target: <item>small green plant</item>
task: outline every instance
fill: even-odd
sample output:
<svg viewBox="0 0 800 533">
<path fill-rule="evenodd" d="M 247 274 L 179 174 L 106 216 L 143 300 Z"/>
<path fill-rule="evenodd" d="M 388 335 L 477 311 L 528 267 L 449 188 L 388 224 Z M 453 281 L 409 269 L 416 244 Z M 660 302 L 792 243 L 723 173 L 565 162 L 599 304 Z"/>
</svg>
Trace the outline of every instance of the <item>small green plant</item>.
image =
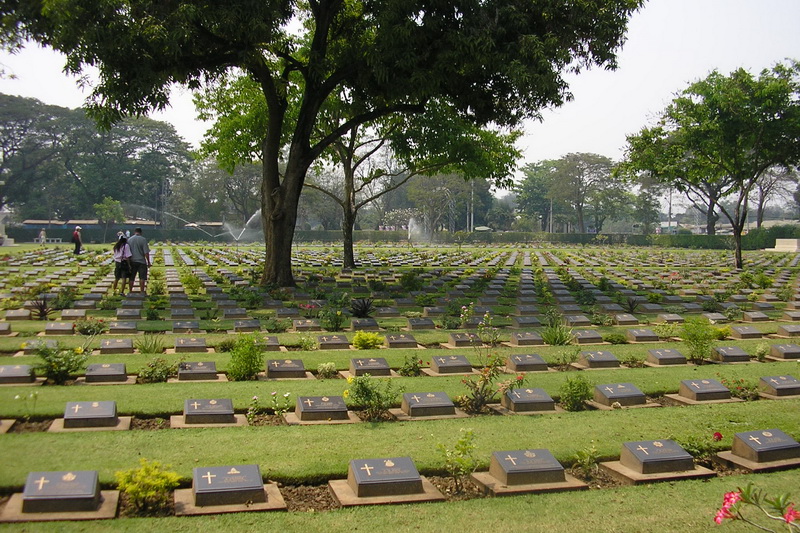
<svg viewBox="0 0 800 533">
<path fill-rule="evenodd" d="M 440 442 L 437 444 L 437 448 L 444 458 L 446 470 L 453 479 L 455 486 L 455 493 L 461 493 L 464 489 L 464 482 L 467 477 L 474 472 L 478 465 L 478 462 L 474 455 L 476 446 L 474 443 L 474 434 L 472 429 L 461 428 L 460 432 L 460 436 L 452 450 Z"/>
<path fill-rule="evenodd" d="M 41 372 L 48 381 L 56 385 L 64 385 L 71 377 L 84 369 L 88 356 L 87 349 L 92 339 L 91 336 L 82 346 L 70 349 L 66 348 L 59 344 L 54 347 L 47 346 L 47 344 L 40 344 L 35 354 L 42 360 L 38 364 L 34 365 L 34 369 Z"/>
<path fill-rule="evenodd" d="M 301 335 L 298 341 L 298 345 L 301 351 L 313 351 L 318 349 L 319 345 L 317 341 L 313 336 L 307 335 Z"/>
<path fill-rule="evenodd" d="M 141 354 L 159 354 L 163 352 L 164 348 L 164 338 L 162 334 L 158 333 L 152 333 L 146 332 L 143 336 L 139 337 L 134 343 L 134 346 L 138 349 Z"/>
<path fill-rule="evenodd" d="M 264 408 L 260 404 L 260 400 L 258 396 L 254 395 L 251 400 L 248 406 L 248 409 L 245 415 L 248 422 L 251 426 L 254 422 L 257 416 L 263 414 Z"/>
<path fill-rule="evenodd" d="M 706 319 L 698 317 L 694 317 L 686 320 L 682 327 L 681 337 L 686 345 L 688 350 L 688 359 L 692 362 L 697 364 L 701 362 L 709 356 L 714 339 L 714 330 Z"/>
<path fill-rule="evenodd" d="M 375 311 L 375 307 L 373 304 L 373 299 L 369 298 L 355 298 L 351 300 L 350 309 L 352 316 L 356 318 L 369 318 Z"/>
<path fill-rule="evenodd" d="M 677 323 L 662 323 L 660 324 L 656 324 L 652 326 L 652 330 L 660 339 L 665 340 L 673 338 L 679 336 L 681 329 L 681 325 Z"/>
<path fill-rule="evenodd" d="M 769 344 L 765 343 L 760 343 L 756 346 L 754 355 L 756 359 L 760 362 L 764 362 L 769 354 L 771 349 Z"/>
<path fill-rule="evenodd" d="M 231 358 L 227 373 L 228 377 L 234 381 L 241 381 L 254 380 L 257 376 L 264 366 L 264 357 L 261 343 L 257 337 L 251 334 L 241 336 L 237 339 L 231 352 Z"/>
<path fill-rule="evenodd" d="M 218 342 L 216 346 L 216 351 L 224 353 L 231 352 L 234 348 L 237 339 L 233 338 L 225 338 Z"/>
<path fill-rule="evenodd" d="M 337 376 L 337 370 L 335 362 L 323 362 L 318 365 L 317 370 L 317 375 L 319 379 L 331 379 Z"/>
<path fill-rule="evenodd" d="M 151 276 L 151 278 L 148 283 L 148 293 L 153 296 L 160 296 L 166 294 L 166 286 L 164 281 Z"/>
<path fill-rule="evenodd" d="M 384 342 L 383 336 L 375 332 L 359 331 L 355 333 L 353 340 L 353 346 L 359 350 L 368 350 L 380 348 Z"/>
<path fill-rule="evenodd" d="M 108 331 L 109 327 L 107 323 L 102 319 L 96 319 L 93 317 L 85 317 L 77 320 L 74 324 L 74 328 L 80 335 L 93 336 L 102 334 Z"/>
<path fill-rule="evenodd" d="M 440 323 L 441 328 L 445 330 L 450 330 L 457 329 L 461 326 L 461 322 L 459 318 L 447 315 L 441 318 Z"/>
<path fill-rule="evenodd" d="M 571 344 L 574 340 L 574 334 L 572 329 L 563 321 L 562 322 L 554 325 L 546 325 L 541 331 L 542 340 L 547 344 L 553 346 L 563 346 Z"/>
<path fill-rule="evenodd" d="M 341 309 L 337 309 L 332 307 L 325 307 L 319 314 L 321 326 L 328 331 L 342 331 L 346 318 Z"/>
<path fill-rule="evenodd" d="M 718 451 L 715 442 L 716 439 L 712 436 L 699 436 L 691 435 L 684 438 L 668 437 L 677 443 L 688 453 L 694 458 L 695 462 L 708 462 L 714 454 Z"/>
<path fill-rule="evenodd" d="M 603 341 L 609 343 L 613 345 L 625 344 L 629 343 L 625 335 L 621 333 L 617 333 L 611 332 L 613 333 L 607 333 L 602 336 Z"/>
<path fill-rule="evenodd" d="M 579 346 L 574 348 L 567 348 L 557 352 L 554 356 L 554 363 L 556 368 L 560 371 L 566 371 L 570 369 L 571 365 L 577 361 L 581 350 Z"/>
<path fill-rule="evenodd" d="M 33 391 L 26 394 L 18 394 L 14 396 L 14 400 L 23 402 L 23 408 L 24 412 L 23 419 L 27 421 L 31 419 L 35 414 L 36 404 L 38 399 L 39 391 Z"/>
<path fill-rule="evenodd" d="M 71 307 L 77 298 L 77 289 L 73 287 L 62 287 L 53 300 L 52 307 L 55 309 L 67 309 Z"/>
<path fill-rule="evenodd" d="M 593 445 L 577 452 L 574 457 L 574 466 L 582 476 L 585 479 L 592 479 L 597 472 L 599 460 L 599 453 L 596 447 Z"/>
<path fill-rule="evenodd" d="M 478 377 L 468 377 L 461 380 L 467 389 L 467 394 L 456 399 L 464 410 L 470 413 L 482 413 L 488 404 L 497 401 L 499 392 L 495 382 L 500 376 L 502 367 L 505 363 L 505 357 L 493 352 L 483 354 L 481 350 L 477 348 L 477 356 L 479 360 Z"/>
<path fill-rule="evenodd" d="M 712 335 L 715 340 L 725 340 L 730 336 L 731 332 L 731 328 L 728 326 L 718 327 L 712 328 Z"/>
<path fill-rule="evenodd" d="M 621 358 L 621 364 L 627 367 L 632 368 L 641 368 L 645 367 L 644 360 L 637 358 L 633 353 L 628 355 Z"/>
<path fill-rule="evenodd" d="M 266 331 L 270 333 L 281 333 L 286 332 L 290 328 L 292 324 L 291 320 L 287 319 L 271 318 L 264 320 L 263 326 Z"/>
<path fill-rule="evenodd" d="M 601 311 L 598 307 L 594 306 L 591 311 L 591 316 L 590 320 L 593 325 L 602 326 L 609 326 L 613 325 L 613 317 L 610 315 Z"/>
<path fill-rule="evenodd" d="M 193 272 L 189 270 L 183 270 L 180 275 L 180 279 L 181 283 L 188 294 L 195 294 L 199 293 L 201 288 L 203 287 L 203 283 L 199 276 Z"/>
<path fill-rule="evenodd" d="M 500 343 L 500 329 L 493 326 L 493 318 L 489 312 L 486 312 L 477 327 L 477 334 L 482 343 L 491 347 L 497 347 Z"/>
<path fill-rule="evenodd" d="M 368 421 L 380 421 L 387 417 L 389 409 L 395 404 L 399 391 L 395 390 L 393 380 L 372 378 L 368 373 L 362 376 L 351 377 L 347 380 L 349 388 L 344 391 L 343 396 L 348 399 L 353 406 L 363 410 L 363 418 Z"/>
<path fill-rule="evenodd" d="M 270 393 L 271 404 L 271 408 L 274 415 L 278 416 L 282 416 L 287 413 L 290 409 L 290 394 L 291 393 L 287 392 L 281 395 L 276 391 Z"/>
<path fill-rule="evenodd" d="M 156 321 L 161 320 L 161 316 L 157 308 L 152 305 L 150 305 L 145 308 L 145 319 L 149 321 Z"/>
<path fill-rule="evenodd" d="M 40 296 L 33 300 L 32 301 L 32 316 L 37 320 L 46 321 L 55 310 L 50 304 L 47 295 L 43 294 Z"/>
<path fill-rule="evenodd" d="M 408 377 L 413 377 L 420 376 L 422 372 L 423 361 L 417 357 L 413 355 L 406 355 L 404 358 L 404 362 L 398 372 L 401 376 Z"/>
<path fill-rule="evenodd" d="M 168 507 L 171 491 L 179 486 L 180 478 L 179 473 L 166 470 L 158 461 L 149 461 L 145 458 L 140 458 L 140 467 L 128 470 L 115 472 L 115 476 L 120 490 L 128 496 L 130 502 L 134 507 L 138 514 L 145 515 L 161 512 Z"/>
<path fill-rule="evenodd" d="M 139 370 L 138 379 L 139 383 L 158 383 L 165 382 L 176 376 L 181 362 L 183 361 L 183 358 L 177 361 L 171 363 L 164 358 L 160 357 L 155 357 Z"/>
<path fill-rule="evenodd" d="M 744 378 L 729 378 L 717 373 L 717 376 L 721 384 L 730 390 L 732 397 L 741 399 L 747 401 L 752 401 L 759 399 L 758 385 L 754 383 L 748 383 Z"/>
<path fill-rule="evenodd" d="M 586 378 L 579 374 L 579 375 L 567 377 L 567 378 L 560 388 L 560 401 L 566 411 L 580 411 L 586 408 L 586 401 L 592 398 L 592 386 Z"/>
<path fill-rule="evenodd" d="M 733 305 L 724 309 L 723 313 L 726 317 L 727 320 L 731 321 L 735 321 L 739 319 L 742 315 L 742 311 L 737 305 Z"/>
<path fill-rule="evenodd" d="M 706 300 L 702 302 L 701 307 L 702 307 L 703 311 L 710 312 L 716 312 L 718 309 L 718 304 L 715 300 L 711 299 L 713 300 Z"/>
</svg>

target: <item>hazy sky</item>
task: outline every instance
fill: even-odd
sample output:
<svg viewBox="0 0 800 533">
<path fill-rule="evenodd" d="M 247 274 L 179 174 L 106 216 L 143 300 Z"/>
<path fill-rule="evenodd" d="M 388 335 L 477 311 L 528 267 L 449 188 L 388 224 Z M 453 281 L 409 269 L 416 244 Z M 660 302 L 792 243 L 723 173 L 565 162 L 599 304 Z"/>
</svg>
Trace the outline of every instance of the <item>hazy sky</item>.
<svg viewBox="0 0 800 533">
<path fill-rule="evenodd" d="M 619 68 L 615 71 L 592 70 L 569 78 L 574 100 L 557 109 L 544 111 L 544 121 L 526 124 L 524 136 L 519 145 L 527 162 L 559 157 L 570 152 L 596 152 L 616 160 L 622 156 L 626 136 L 653 122 L 654 118 L 687 83 L 704 77 L 715 68 L 726 74 L 741 66 L 755 73 L 787 58 L 800 59 L 800 0 L 650 0 L 630 21 L 627 41 L 619 55 Z M 63 59 L 54 53 L 31 46 L 15 56 L 0 55 L 0 62 L 18 78 L 0 80 L 0 93 L 37 98 L 45 103 L 74 108 L 81 105 L 85 96 L 77 87 L 76 80 L 62 75 Z M 195 120 L 190 93 L 177 87 L 173 92 L 172 109 L 151 117 L 172 123 L 180 135 L 195 146 L 202 137 L 204 126 Z"/>
</svg>

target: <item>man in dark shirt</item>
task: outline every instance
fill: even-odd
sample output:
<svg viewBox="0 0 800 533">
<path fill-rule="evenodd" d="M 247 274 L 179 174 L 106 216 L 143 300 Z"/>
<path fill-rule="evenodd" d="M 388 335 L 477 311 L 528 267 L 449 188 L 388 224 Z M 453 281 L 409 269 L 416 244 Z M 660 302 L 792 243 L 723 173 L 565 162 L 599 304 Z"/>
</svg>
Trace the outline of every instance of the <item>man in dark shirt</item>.
<svg viewBox="0 0 800 533">
<path fill-rule="evenodd" d="M 142 235 L 142 229 L 138 227 L 134 229 L 134 235 L 128 239 L 128 244 L 130 248 L 131 252 L 132 271 L 131 276 L 131 290 L 136 276 L 139 275 L 139 284 L 141 292 L 145 292 L 145 285 L 148 275 L 148 268 L 151 266 L 150 253 L 147 241 Z"/>
</svg>

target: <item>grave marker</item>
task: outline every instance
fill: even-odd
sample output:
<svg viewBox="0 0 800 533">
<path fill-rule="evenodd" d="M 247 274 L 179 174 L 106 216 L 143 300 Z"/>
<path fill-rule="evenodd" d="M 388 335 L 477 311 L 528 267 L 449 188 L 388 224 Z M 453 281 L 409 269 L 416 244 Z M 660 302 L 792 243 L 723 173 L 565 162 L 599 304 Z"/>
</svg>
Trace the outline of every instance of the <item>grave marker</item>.
<svg viewBox="0 0 800 533">
<path fill-rule="evenodd" d="M 184 403 L 184 420 L 186 424 L 231 424 L 236 423 L 232 401 L 229 399 L 187 399 Z"/>
<path fill-rule="evenodd" d="M 283 360 L 268 360 L 266 366 L 266 373 L 268 378 L 303 378 L 307 377 L 303 361 L 300 359 L 285 359 Z"/>
<path fill-rule="evenodd" d="M 544 342 L 542 338 L 538 333 L 530 332 L 511 332 L 510 346 L 525 346 L 544 345 Z"/>
<path fill-rule="evenodd" d="M 432 358 L 430 367 L 432 372 L 443 374 L 472 373 L 472 365 L 464 355 L 451 355 L 449 356 L 437 356 Z"/>
<path fill-rule="evenodd" d="M 124 363 L 94 363 L 87 366 L 85 374 L 85 383 L 101 383 L 124 382 L 128 379 L 126 371 L 126 367 Z"/>
<path fill-rule="evenodd" d="M 342 396 L 301 396 L 297 398 L 295 413 L 300 421 L 339 420 L 349 420 L 347 407 Z"/>
<path fill-rule="evenodd" d="M 761 377 L 759 381 L 759 390 L 764 394 L 775 397 L 791 396 L 800 395 L 800 381 L 794 377 L 789 375 L 783 375 L 779 376 L 771 376 Z"/>
<path fill-rule="evenodd" d="M 180 363 L 178 371 L 178 381 L 184 381 L 211 380 L 217 380 L 217 374 L 215 362 L 211 361 L 209 362 L 184 362 Z"/>
<path fill-rule="evenodd" d="M 101 496 L 97 471 L 44 471 L 44 472 L 29 472 L 22 495 L 22 513 L 88 512 L 97 510 L 100 506 Z"/>
<path fill-rule="evenodd" d="M 544 389 L 538 388 L 517 388 L 506 391 L 501 400 L 501 405 L 505 408 L 513 412 L 538 412 L 555 411 L 555 402 Z"/>
<path fill-rule="evenodd" d="M 195 506 L 208 506 L 229 505 L 266 502 L 267 498 L 259 466 L 254 464 L 246 465 L 194 468 L 192 489 Z"/>
<path fill-rule="evenodd" d="M 35 380 L 35 375 L 33 369 L 30 365 L 0 365 L 0 384 L 18 384 L 33 383 Z"/>
<path fill-rule="evenodd" d="M 410 457 L 393 457 L 382 459 L 363 459 L 350 461 L 348 471 L 347 483 L 357 497 L 389 496 L 418 493 L 423 493 L 422 479 Z"/>
<path fill-rule="evenodd" d="M 361 376 L 368 374 L 371 376 L 391 376 L 391 371 L 389 365 L 385 358 L 359 358 L 357 359 L 350 359 L 350 373 L 354 376 Z"/>
<path fill-rule="evenodd" d="M 445 392 L 429 392 L 427 393 L 404 393 L 402 398 L 401 409 L 406 415 L 414 417 L 430 416 L 455 415 L 455 406 L 452 401 Z"/>
<path fill-rule="evenodd" d="M 116 402 L 112 401 L 98 401 L 94 402 L 86 401 L 78 402 L 67 402 L 63 418 L 63 427 L 67 429 L 78 428 L 101 427 L 113 427 L 117 425 L 119 421 L 116 412 Z"/>
<path fill-rule="evenodd" d="M 610 406 L 615 403 L 625 406 L 643 405 L 646 404 L 646 396 L 636 386 L 630 383 L 617 383 L 613 384 L 606 384 L 596 385 L 594 389 L 594 401 L 604 406 Z"/>
<path fill-rule="evenodd" d="M 508 356 L 506 363 L 506 369 L 516 372 L 539 372 L 548 370 L 547 364 L 539 354 L 517 354 Z"/>
</svg>

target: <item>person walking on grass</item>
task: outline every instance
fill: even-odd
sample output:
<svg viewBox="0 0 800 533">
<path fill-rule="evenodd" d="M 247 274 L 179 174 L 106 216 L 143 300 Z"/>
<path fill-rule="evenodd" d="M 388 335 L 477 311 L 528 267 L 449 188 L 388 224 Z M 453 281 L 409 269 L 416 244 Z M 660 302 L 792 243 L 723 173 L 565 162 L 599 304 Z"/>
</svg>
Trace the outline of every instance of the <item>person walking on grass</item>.
<svg viewBox="0 0 800 533">
<path fill-rule="evenodd" d="M 140 292 L 145 292 L 145 286 L 148 275 L 148 269 L 151 265 L 150 252 L 147 241 L 142 235 L 142 229 L 138 227 L 134 229 L 134 235 L 130 237 L 127 242 L 130 248 L 132 265 L 132 271 L 130 279 L 131 287 L 131 292 L 133 289 L 133 282 L 138 274 L 139 282 Z"/>
<path fill-rule="evenodd" d="M 132 276 L 133 274 L 131 262 L 131 250 L 124 235 L 120 235 L 113 248 L 113 256 L 115 265 L 114 276 L 114 281 L 112 291 L 116 295 L 117 286 L 120 279 L 122 279 L 122 284 L 120 294 L 124 296 L 125 294 L 126 285 L 129 285 L 129 291 L 133 291 L 133 281 Z"/>
</svg>

